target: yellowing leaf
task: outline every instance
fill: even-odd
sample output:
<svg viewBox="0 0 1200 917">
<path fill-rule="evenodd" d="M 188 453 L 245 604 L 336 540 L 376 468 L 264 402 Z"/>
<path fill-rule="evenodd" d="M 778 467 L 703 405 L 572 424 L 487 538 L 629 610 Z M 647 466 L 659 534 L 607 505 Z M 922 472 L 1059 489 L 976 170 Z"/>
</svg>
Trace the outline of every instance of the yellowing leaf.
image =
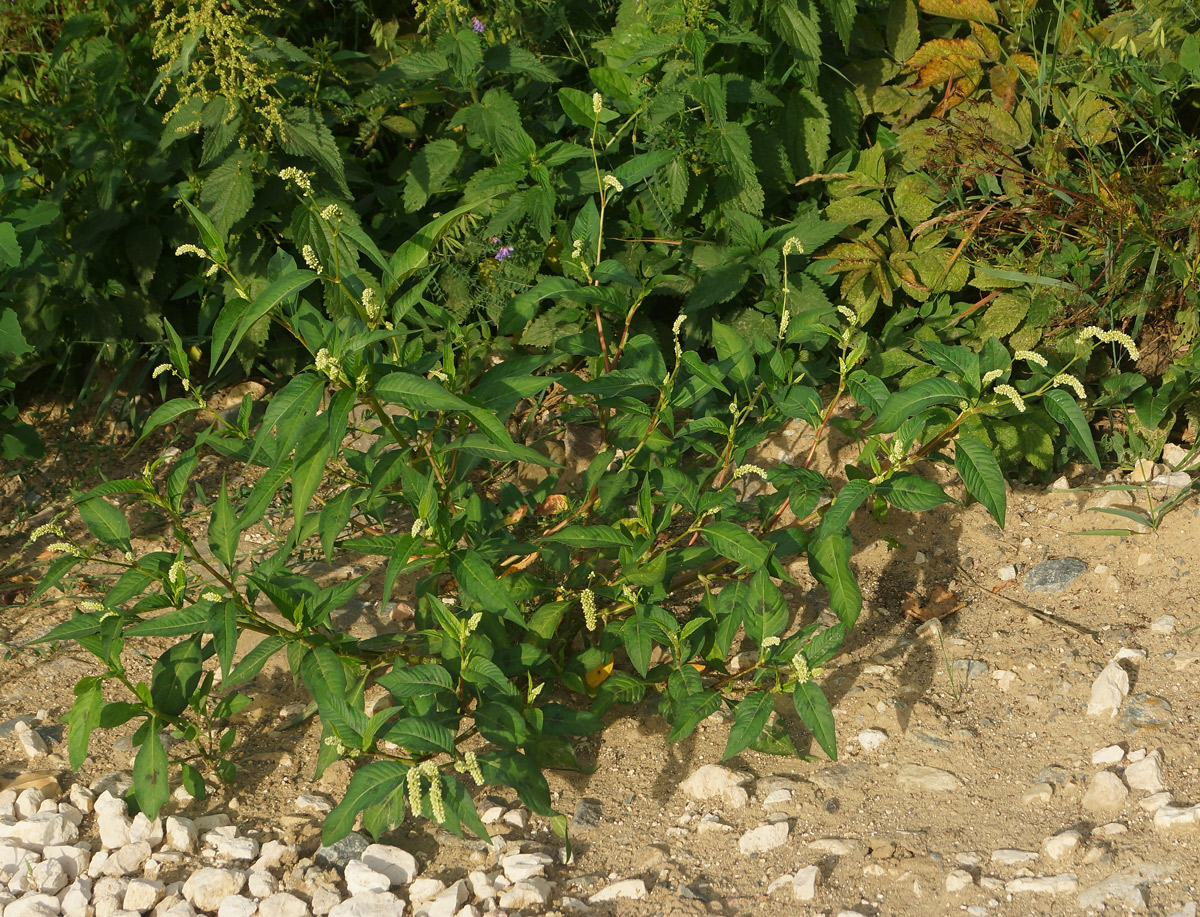
<svg viewBox="0 0 1200 917">
<path fill-rule="evenodd" d="M 913 84 L 915 88 L 926 88 L 940 85 L 950 80 L 972 79 L 971 90 L 976 86 L 982 71 L 978 60 L 965 57 L 961 55 L 952 54 L 932 61 L 922 67 L 917 81 Z M 945 110 L 954 106 L 943 103 L 932 114 L 936 119 Z"/>
<path fill-rule="evenodd" d="M 904 70 L 910 72 L 918 72 L 929 63 L 938 61 L 952 55 L 960 57 L 982 60 L 988 58 L 985 49 L 973 38 L 961 39 L 934 39 L 925 43 L 903 65 Z"/>
<path fill-rule="evenodd" d="M 1002 49 L 998 38 L 992 30 L 977 22 L 971 22 L 970 26 L 973 37 L 985 51 L 991 60 L 999 60 L 1002 56 Z"/>
<path fill-rule="evenodd" d="M 998 16 L 996 10 L 988 0 L 919 0 L 919 5 L 922 11 L 930 15 L 956 19 L 963 19 L 994 24 L 998 22 Z"/>
<path fill-rule="evenodd" d="M 932 112 L 933 117 L 938 118 L 964 102 L 974 91 L 978 85 L 982 76 L 982 71 L 977 69 L 972 72 L 964 73 L 956 80 L 940 103 Z"/>
<path fill-rule="evenodd" d="M 589 688 L 596 688 L 606 680 L 612 672 L 614 663 L 613 659 L 610 655 L 608 662 L 595 667 L 587 672 L 584 677 L 586 683 Z"/>
</svg>

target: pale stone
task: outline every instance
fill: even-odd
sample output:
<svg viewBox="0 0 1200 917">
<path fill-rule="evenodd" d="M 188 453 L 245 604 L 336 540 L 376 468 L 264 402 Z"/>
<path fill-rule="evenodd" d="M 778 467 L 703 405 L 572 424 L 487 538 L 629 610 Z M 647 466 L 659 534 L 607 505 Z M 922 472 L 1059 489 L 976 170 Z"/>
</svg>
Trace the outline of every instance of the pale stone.
<svg viewBox="0 0 1200 917">
<path fill-rule="evenodd" d="M 901 767 L 896 776 L 896 781 L 902 789 L 938 793 L 944 793 L 953 792 L 961 788 L 962 784 L 954 775 L 947 771 L 933 767 L 921 765 L 908 764 Z"/>
<path fill-rule="evenodd" d="M 1045 853 L 1050 859 L 1058 860 L 1073 854 L 1077 849 L 1082 841 L 1082 835 L 1078 830 L 1070 829 L 1047 838 L 1043 841 L 1042 848 Z"/>
<path fill-rule="evenodd" d="M 27 758 L 34 759 L 48 754 L 49 749 L 43 737 L 37 732 L 33 730 L 17 732 L 18 741 Z"/>
<path fill-rule="evenodd" d="M 311 906 L 314 915 L 327 915 L 342 902 L 341 896 L 333 889 L 326 886 L 320 886 L 311 894 Z M 391 894 L 392 899 L 396 897 Z"/>
<path fill-rule="evenodd" d="M 1093 752 L 1091 759 L 1092 765 L 1102 766 L 1106 766 L 1118 763 L 1123 760 L 1126 751 L 1119 745 L 1111 745 Z"/>
<path fill-rule="evenodd" d="M 527 878 L 545 875 L 545 868 L 553 864 L 553 860 L 550 856 L 540 853 L 517 853 L 505 857 L 500 861 L 504 874 L 509 881 L 514 883 Z"/>
<path fill-rule="evenodd" d="M 945 880 L 945 888 L 948 893 L 956 893 L 974 885 L 974 880 L 971 874 L 965 870 L 961 869 L 954 869 L 947 876 Z"/>
<path fill-rule="evenodd" d="M 265 870 L 252 870 L 247 881 L 247 891 L 250 896 L 256 899 L 264 899 L 278 892 L 279 884 L 273 875 Z"/>
<path fill-rule="evenodd" d="M 798 870 L 794 875 L 792 881 L 794 899 L 798 901 L 811 901 L 815 897 L 817 884 L 820 878 L 820 872 L 817 866 L 811 865 Z"/>
<path fill-rule="evenodd" d="M 18 794 L 12 805 L 13 813 L 18 820 L 27 818 L 38 812 L 45 799 L 44 795 L 38 787 L 27 787 Z"/>
<path fill-rule="evenodd" d="M 991 855 L 991 862 L 998 865 L 1007 866 L 1023 865 L 1035 861 L 1040 855 L 1036 852 L 1017 849 L 1004 848 L 995 850 Z"/>
<path fill-rule="evenodd" d="M 807 844 L 808 848 L 820 852 L 838 856 L 845 856 L 853 854 L 859 850 L 862 845 L 855 839 L 827 837 L 815 839 Z"/>
<path fill-rule="evenodd" d="M 220 905 L 217 912 L 217 917 L 254 917 L 258 908 L 258 901 L 238 895 L 226 898 Z"/>
<path fill-rule="evenodd" d="M 56 858 L 39 862 L 33 869 L 30 877 L 34 888 L 43 893 L 55 895 L 70 884 L 72 879 L 61 863 Z"/>
<path fill-rule="evenodd" d="M 133 878 L 126 889 L 122 905 L 123 909 L 142 912 L 152 909 L 164 897 L 165 883 L 144 878 Z"/>
<path fill-rule="evenodd" d="M 91 858 L 90 851 L 78 846 L 70 845 L 50 845 L 43 848 L 42 857 L 46 860 L 55 860 L 61 865 L 68 875 L 70 882 L 74 882 L 79 876 L 85 872 Z"/>
<path fill-rule="evenodd" d="M 480 816 L 482 824 L 490 825 L 500 821 L 504 814 L 505 810 L 503 806 L 490 806 L 484 810 Z"/>
<path fill-rule="evenodd" d="M 1053 786 L 1048 783 L 1040 782 L 1032 785 L 1023 792 L 1021 799 L 1022 805 L 1029 806 L 1051 802 L 1053 795 Z"/>
<path fill-rule="evenodd" d="M 1171 793 L 1166 791 L 1153 794 L 1139 801 L 1139 806 L 1145 811 L 1152 814 L 1171 802 Z"/>
<path fill-rule="evenodd" d="M 644 881 L 638 877 L 614 882 L 589 897 L 588 902 L 593 904 L 621 899 L 643 900 L 648 896 Z"/>
<path fill-rule="evenodd" d="M 465 880 L 460 879 L 450 885 L 427 906 L 427 917 L 454 917 L 455 913 L 468 901 L 469 894 Z"/>
<path fill-rule="evenodd" d="M 510 909 L 530 908 L 543 906 L 549 902 L 551 886 L 547 880 L 539 877 L 532 877 L 515 883 L 501 893 L 499 903 L 501 908 Z"/>
<path fill-rule="evenodd" d="M 481 917 L 481 912 L 473 904 L 467 904 L 458 911 L 453 917 Z"/>
<path fill-rule="evenodd" d="M 1091 716 L 1104 716 L 1115 717 L 1129 692 L 1130 688 L 1129 674 L 1115 658 L 1102 670 L 1093 683 L 1086 713 Z"/>
<path fill-rule="evenodd" d="M 446 884 L 440 879 L 429 877 L 415 879 L 409 886 L 409 895 L 414 905 L 420 902 L 433 899 L 446 888 Z"/>
<path fill-rule="evenodd" d="M 4 913 L 13 917 L 56 917 L 60 912 L 61 905 L 58 899 L 52 895 L 36 893 L 24 895 L 4 908 Z"/>
<path fill-rule="evenodd" d="M 59 813 L 39 812 L 13 825 L 0 827 L 0 835 L 8 838 L 24 846 L 37 849 L 50 845 L 60 845 L 69 844 L 78 838 L 78 828 L 68 819 Z"/>
<path fill-rule="evenodd" d="M 93 808 L 95 798 L 95 794 L 85 787 L 79 784 L 73 784 L 68 791 L 68 798 L 71 803 L 82 812 L 86 814 L 90 814 Z"/>
<path fill-rule="evenodd" d="M 497 893 L 492 883 L 492 879 L 485 873 L 479 870 L 474 870 L 468 874 L 467 879 L 471 886 L 471 890 L 474 897 L 478 899 L 487 899 L 496 897 Z"/>
<path fill-rule="evenodd" d="M 147 842 L 152 848 L 156 848 L 163 842 L 164 832 L 162 819 L 158 818 L 152 820 L 143 813 L 139 812 L 132 818 L 130 828 L 130 841 L 134 843 Z"/>
<path fill-rule="evenodd" d="M 746 832 L 739 840 L 739 849 L 744 854 L 762 853 L 780 846 L 786 842 L 789 834 L 789 826 L 786 820 L 772 824 L 763 825 Z"/>
<path fill-rule="evenodd" d="M 102 846 L 107 849 L 116 849 L 124 846 L 130 842 L 129 832 L 132 822 L 127 813 L 125 801 L 107 790 L 95 799 L 94 808 L 97 818 L 97 826 Z"/>
<path fill-rule="evenodd" d="M 191 819 L 180 816 L 168 816 L 165 822 L 164 837 L 164 844 L 168 847 L 186 853 L 194 853 L 198 845 L 198 832 L 195 822 Z"/>
<path fill-rule="evenodd" d="M 1078 888 L 1078 877 L 1073 874 L 1061 874 L 1053 876 L 1041 876 L 1019 877 L 1005 882 L 1005 890 L 1011 894 L 1026 893 L 1049 895 L 1055 896 L 1075 893 Z"/>
<path fill-rule="evenodd" d="M 1125 769 L 1124 776 L 1126 782 L 1131 789 L 1137 789 L 1152 793 L 1163 792 L 1166 788 L 1162 771 L 1163 757 L 1161 751 L 1157 750 L 1140 760 L 1130 764 Z"/>
<path fill-rule="evenodd" d="M 150 845 L 145 842 L 127 844 L 115 853 L 114 859 L 124 875 L 132 875 L 140 871 L 152 853 Z"/>
<path fill-rule="evenodd" d="M 1172 829 L 1200 825 L 1200 803 L 1189 807 L 1181 807 L 1169 805 L 1162 806 L 1154 813 L 1154 827 L 1161 829 Z"/>
<path fill-rule="evenodd" d="M 1085 810 L 1096 813 L 1120 810 L 1124 805 L 1129 792 L 1119 776 L 1109 771 L 1101 771 L 1093 777 L 1083 798 L 1082 805 Z"/>
<path fill-rule="evenodd" d="M 295 802 L 296 809 L 300 811 L 310 811 L 319 814 L 326 814 L 333 810 L 333 804 L 329 799 L 317 795 L 303 794 L 298 796 Z"/>
<path fill-rule="evenodd" d="M 1116 903 L 1129 910 L 1144 910 L 1149 903 L 1149 895 L 1146 878 L 1138 874 L 1136 868 L 1132 871 L 1122 871 L 1080 892 L 1077 900 L 1080 908 L 1092 911 L 1108 911 L 1107 904 Z"/>
<path fill-rule="evenodd" d="M 344 874 L 348 892 L 352 896 L 374 891 L 387 891 L 392 884 L 389 878 L 385 875 L 372 869 L 360 860 L 354 860 L 346 865 Z"/>
<path fill-rule="evenodd" d="M 1163 615 L 1151 623 L 1150 628 L 1151 633 L 1167 635 L 1174 633 L 1177 623 L 1177 619 L 1172 615 Z"/>
<path fill-rule="evenodd" d="M 371 869 L 388 877 L 392 885 L 407 885 L 415 879 L 418 873 L 418 866 L 415 858 L 409 852 L 394 846 L 379 844 L 372 844 L 366 848 L 361 857 L 362 862 Z"/>
<path fill-rule="evenodd" d="M 502 817 L 503 822 L 519 829 L 523 829 L 527 827 L 529 822 L 529 814 L 528 810 L 522 807 L 506 811 Z"/>
<path fill-rule="evenodd" d="M 60 897 L 62 912 L 69 917 L 86 917 L 92 896 L 92 881 L 84 876 L 75 880 Z"/>
<path fill-rule="evenodd" d="M 719 765 L 709 764 L 701 767 L 691 774 L 680 786 L 685 794 L 699 800 L 719 799 L 722 803 L 731 808 L 742 808 L 748 803 L 749 795 L 743 784 L 750 783 L 750 777 Z"/>
<path fill-rule="evenodd" d="M 290 893 L 276 893 L 258 903 L 258 917 L 308 917 L 310 910 L 308 904 L 300 898 Z"/>
<path fill-rule="evenodd" d="M 883 729 L 872 728 L 861 731 L 855 738 L 864 751 L 871 752 L 877 750 L 887 742 L 889 736 Z"/>
<path fill-rule="evenodd" d="M 242 871 L 211 867 L 204 867 L 191 875 L 183 885 L 184 898 L 197 909 L 214 913 L 225 899 L 239 894 L 245 885 L 248 874 Z"/>
</svg>

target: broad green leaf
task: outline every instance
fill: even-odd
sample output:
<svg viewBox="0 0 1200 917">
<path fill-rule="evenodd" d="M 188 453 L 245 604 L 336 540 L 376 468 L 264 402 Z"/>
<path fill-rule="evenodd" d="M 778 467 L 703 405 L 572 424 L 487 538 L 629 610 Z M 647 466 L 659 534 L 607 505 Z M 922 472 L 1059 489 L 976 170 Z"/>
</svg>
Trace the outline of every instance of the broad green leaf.
<svg viewBox="0 0 1200 917">
<path fill-rule="evenodd" d="M 452 756 L 455 752 L 455 734 L 448 728 L 425 717 L 408 717 L 393 724 L 379 737 L 411 751 L 424 753 L 435 752 L 443 752 Z"/>
<path fill-rule="evenodd" d="M 12 322 L 16 321 L 16 313 L 8 308 L 0 319 L 0 353 L 19 354 L 32 349 L 24 340 L 18 324 L 16 334 L 12 334 L 12 325 L 8 316 L 12 315 Z M 21 265 L 21 248 L 14 228 L 11 223 L 3 222 L 0 226 L 0 266 L 15 268 Z M 26 350 L 14 349 L 14 345 L 24 346 Z"/>
<path fill-rule="evenodd" d="M 480 554 L 470 549 L 451 553 L 449 564 L 450 570 L 466 599 L 488 612 L 499 614 L 519 624 L 525 623 L 523 617 L 507 588 Z"/>
<path fill-rule="evenodd" d="M 394 254 L 389 264 L 391 272 L 397 284 L 401 284 L 418 270 L 425 265 L 433 248 L 458 218 L 493 199 L 497 195 L 493 194 L 472 201 L 438 217 L 420 229 L 414 237 L 403 244 Z"/>
<path fill-rule="evenodd" d="M 173 422 L 185 415 L 202 409 L 202 406 L 197 404 L 195 400 L 190 398 L 177 398 L 164 403 L 155 410 L 146 421 L 138 441 L 140 443 L 155 430 L 162 426 Z"/>
<path fill-rule="evenodd" d="M 996 458 L 987 444 L 971 436 L 961 435 L 955 442 L 955 466 L 969 492 L 985 506 L 997 524 L 1004 527 L 1006 513 L 1006 491 L 1004 477 Z"/>
<path fill-rule="evenodd" d="M 872 433 L 893 433 L 905 420 L 932 406 L 955 402 L 968 397 L 961 387 L 947 379 L 940 377 L 933 377 L 919 382 L 908 389 L 894 393 L 888 399 L 871 428 Z"/>
<path fill-rule="evenodd" d="M 877 486 L 877 493 L 899 509 L 911 512 L 922 512 L 930 510 L 946 502 L 956 502 L 935 482 L 912 472 L 897 472 Z"/>
<path fill-rule="evenodd" d="M 222 238 L 227 237 L 231 228 L 248 212 L 253 202 L 254 188 L 250 173 L 251 155 L 240 149 L 212 171 L 205 180 L 200 195 L 200 200 L 212 222 L 215 230 Z"/>
<path fill-rule="evenodd" d="M 285 110 L 283 117 L 283 127 L 278 134 L 284 150 L 290 154 L 308 157 L 317 163 L 323 171 L 333 178 L 342 194 L 349 197 L 350 193 L 345 180 L 345 167 L 336 141 L 332 132 L 316 111 L 306 106 L 297 106 Z"/>
<path fill-rule="evenodd" d="M 208 625 L 211 612 L 211 606 L 206 602 L 181 609 L 177 609 L 155 618 L 131 626 L 125 631 L 129 636 L 152 637 L 164 637 L 190 635 L 204 632 Z"/>
<path fill-rule="evenodd" d="M 519 710 L 510 704 L 494 701 L 484 701 L 476 711 L 475 723 L 484 738 L 501 748 L 512 748 L 523 746 L 528 739 L 528 727 Z"/>
<path fill-rule="evenodd" d="M 354 772 L 342 801 L 326 816 L 322 833 L 322 843 L 327 845 L 335 843 L 350 833 L 360 812 L 381 800 L 394 790 L 405 786 L 409 765 L 396 761 L 373 761 Z"/>
<path fill-rule="evenodd" d="M 82 518 L 90 533 L 101 542 L 127 553 L 131 551 L 129 526 L 125 515 L 101 496 L 81 501 L 78 506 Z"/>
<path fill-rule="evenodd" d="M 629 616 L 621 626 L 620 635 L 631 663 L 644 678 L 648 671 L 652 647 L 652 640 L 649 622 L 642 610 L 646 607 L 638 605 L 634 615 Z"/>
<path fill-rule="evenodd" d="M 223 241 L 223 236 L 217 232 L 211 221 L 203 213 L 187 200 L 183 198 L 182 202 L 196 224 L 204 248 L 213 260 L 221 264 L 226 263 L 227 259 Z"/>
<path fill-rule="evenodd" d="M 149 817 L 154 818 L 170 798 L 170 788 L 168 778 L 168 756 L 158 731 L 166 725 L 154 717 L 150 717 L 148 732 L 135 758 L 133 769 L 133 781 L 134 793 L 139 809 Z"/>
<path fill-rule="evenodd" d="M 845 530 L 854 512 L 875 489 L 875 485 L 865 479 L 854 479 L 849 481 L 840 489 L 826 512 L 814 537 L 821 538 L 826 534 L 836 534 Z"/>
<path fill-rule="evenodd" d="M 720 692 L 703 690 L 700 692 L 691 694 L 682 701 L 676 710 L 676 720 L 667 740 L 673 742 L 685 738 L 693 732 L 699 723 L 717 711 L 721 705 Z"/>
<path fill-rule="evenodd" d="M 853 551 L 853 543 L 849 535 L 842 533 L 833 533 L 812 540 L 809 545 L 808 556 L 809 567 L 814 576 L 826 589 L 830 596 L 830 606 L 839 620 L 848 630 L 853 628 L 862 607 L 862 595 L 849 561 Z"/>
<path fill-rule="evenodd" d="M 269 659 L 288 644 L 288 639 L 280 635 L 267 635 L 245 655 L 229 675 L 222 682 L 223 688 L 231 688 L 255 678 Z"/>
<path fill-rule="evenodd" d="M 416 213 L 424 207 L 430 195 L 441 191 L 445 182 L 453 172 L 460 158 L 460 150 L 455 140 L 443 138 L 426 143 L 411 160 L 406 173 L 404 192 L 404 206 L 407 213 Z"/>
<path fill-rule="evenodd" d="M 472 406 L 462 399 L 446 390 L 440 382 L 410 373 L 398 371 L 387 374 L 375 384 L 375 394 L 383 400 L 402 404 L 414 411 L 470 411 Z"/>
<path fill-rule="evenodd" d="M 77 683 L 74 690 L 75 700 L 67 718 L 69 761 L 73 769 L 81 768 L 86 757 L 91 733 L 98 724 L 103 703 L 101 688 L 101 679 L 95 676 L 86 676 Z"/>
<path fill-rule="evenodd" d="M 830 759 L 837 761 L 836 733 L 832 709 L 826 696 L 818 685 L 811 681 L 795 685 L 792 696 L 797 711 L 804 724 Z"/>
<path fill-rule="evenodd" d="M 758 570 L 763 566 L 769 554 L 769 550 L 765 545 L 739 525 L 728 522 L 713 522 L 704 527 L 701 532 L 710 546 L 720 554 L 737 563 L 745 565 L 749 570 Z"/>
<path fill-rule="evenodd" d="M 786 601 L 782 591 L 773 582 L 765 570 L 760 569 L 752 578 L 743 594 L 748 602 L 743 612 L 743 622 L 747 636 L 761 647 L 766 638 L 777 636 L 786 627 L 788 618 Z"/>
<path fill-rule="evenodd" d="M 318 276 L 312 271 L 293 268 L 286 271 L 270 284 L 249 303 L 245 299 L 233 298 L 227 302 L 214 323 L 211 350 L 210 371 L 215 374 L 228 360 L 252 325 L 273 309 L 285 298 L 309 286 Z"/>
<path fill-rule="evenodd" d="M 1066 428 L 1067 433 L 1086 458 L 1097 468 L 1101 467 L 1091 430 L 1083 413 L 1075 399 L 1065 390 L 1056 388 L 1045 392 L 1044 401 L 1048 413 Z"/>
<path fill-rule="evenodd" d="M 454 682 L 449 672 L 438 664 L 423 664 L 412 666 L 406 666 L 399 661 L 392 670 L 379 678 L 377 682 L 396 698 L 415 697 L 432 694 L 442 690 L 449 691 L 453 690 Z"/>
<path fill-rule="evenodd" d="M 544 540 L 559 543 L 578 548 L 632 547 L 633 539 L 623 531 L 615 527 L 595 525 L 574 525 L 566 527 L 555 533 L 545 536 Z"/>
<path fill-rule="evenodd" d="M 766 692 L 758 691 L 749 694 L 734 707 L 734 724 L 731 729 L 723 755 L 721 760 L 726 760 L 749 747 L 758 739 L 775 707 L 773 696 Z"/>
</svg>

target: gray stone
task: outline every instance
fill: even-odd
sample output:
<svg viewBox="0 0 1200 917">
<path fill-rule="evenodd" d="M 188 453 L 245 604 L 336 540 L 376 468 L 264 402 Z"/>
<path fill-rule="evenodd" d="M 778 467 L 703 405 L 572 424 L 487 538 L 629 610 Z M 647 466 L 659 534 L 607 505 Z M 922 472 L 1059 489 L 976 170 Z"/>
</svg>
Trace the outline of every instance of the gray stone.
<svg viewBox="0 0 1200 917">
<path fill-rule="evenodd" d="M 1149 894 L 1147 878 L 1128 870 L 1124 870 L 1079 892 L 1078 903 L 1080 908 L 1096 911 L 1105 910 L 1108 903 L 1118 904 L 1129 910 L 1143 910 L 1149 905 Z"/>
<path fill-rule="evenodd" d="M 950 665 L 951 673 L 958 679 L 968 682 L 985 676 L 989 670 L 988 664 L 984 661 L 959 659 L 953 661 Z"/>
<path fill-rule="evenodd" d="M 1165 830 L 1200 825 L 1200 803 L 1187 807 L 1183 807 L 1168 805 L 1164 805 L 1158 808 L 1153 819 L 1155 827 L 1161 830 Z"/>
<path fill-rule="evenodd" d="M 545 868 L 553 864 L 553 860 L 550 856 L 540 853 L 518 853 L 503 857 L 501 864 L 505 877 L 511 882 L 517 882 L 524 879 L 545 875 Z"/>
<path fill-rule="evenodd" d="M 901 767 L 896 775 L 896 781 L 902 789 L 934 793 L 943 793 L 954 792 L 961 788 L 961 782 L 950 772 L 937 768 L 921 765 L 908 764 Z"/>
<path fill-rule="evenodd" d="M 1042 848 L 1045 853 L 1050 859 L 1057 860 L 1069 856 L 1077 850 L 1082 841 L 1082 835 L 1078 830 L 1070 829 L 1047 838 L 1043 841 Z"/>
<path fill-rule="evenodd" d="M 1162 753 L 1158 749 L 1141 760 L 1129 764 L 1125 769 L 1124 778 L 1130 788 L 1142 790 L 1152 794 L 1166 790 L 1166 785 L 1163 778 L 1162 761 Z"/>
<path fill-rule="evenodd" d="M 1026 575 L 1023 584 L 1025 591 L 1032 593 L 1057 593 L 1063 591 L 1077 578 L 1088 570 L 1088 564 L 1079 558 L 1066 557 L 1047 560 L 1031 568 Z"/>
<path fill-rule="evenodd" d="M 18 723 L 23 724 L 31 728 L 37 721 L 37 717 L 31 714 L 24 714 L 0 722 L 0 738 L 7 738 L 12 736 Z"/>
<path fill-rule="evenodd" d="M 183 885 L 184 898 L 197 909 L 215 913 L 225 899 L 238 895 L 246 884 L 247 874 L 242 871 L 210 867 L 204 867 L 191 875 Z"/>
<path fill-rule="evenodd" d="M 614 882 L 589 897 L 588 902 L 593 904 L 621 899 L 644 900 L 647 896 L 647 891 L 644 881 L 638 877 Z"/>
<path fill-rule="evenodd" d="M 945 887 L 947 892 L 953 894 L 968 888 L 974 887 L 974 878 L 970 873 L 963 869 L 954 869 L 947 876 L 945 880 Z"/>
<path fill-rule="evenodd" d="M 1002 848 L 993 852 L 990 859 L 993 864 L 1004 866 L 1014 866 L 1027 864 L 1038 859 L 1039 854 L 1034 851 L 1006 848 Z"/>
<path fill-rule="evenodd" d="M 1133 734 L 1141 729 L 1157 729 L 1170 724 L 1174 719 L 1172 706 L 1166 699 L 1150 693 L 1139 693 L 1129 697 L 1119 719 L 1119 725 Z"/>
<path fill-rule="evenodd" d="M 570 826 L 572 830 L 579 831 L 595 828 L 599 825 L 601 818 L 601 801 L 593 798 L 582 798 L 577 802 Z"/>
<path fill-rule="evenodd" d="M 351 860 L 361 857 L 370 845 L 368 839 L 359 832 L 351 832 L 333 845 L 319 847 L 313 856 L 316 865 L 326 868 L 344 868 Z"/>
</svg>

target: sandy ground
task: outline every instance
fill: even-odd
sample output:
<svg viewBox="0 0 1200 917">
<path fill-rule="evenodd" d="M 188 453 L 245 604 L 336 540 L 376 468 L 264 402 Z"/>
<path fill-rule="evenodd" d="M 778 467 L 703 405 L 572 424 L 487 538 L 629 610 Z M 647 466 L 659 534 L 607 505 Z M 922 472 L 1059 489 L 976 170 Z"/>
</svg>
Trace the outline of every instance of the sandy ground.
<svg viewBox="0 0 1200 917">
<path fill-rule="evenodd" d="M 1004 531 L 978 506 L 950 506 L 918 517 L 893 511 L 883 524 L 862 512 L 853 525 L 866 609 L 847 646 L 822 675 L 838 725 L 839 761 L 827 760 L 783 703 L 777 713 L 810 761 L 745 752 L 726 762 L 747 797 L 695 799 L 680 785 L 703 765 L 720 763 L 729 719 L 714 715 L 685 741 L 672 745 L 653 701 L 612 710 L 606 731 L 580 744 L 580 757 L 597 765 L 594 773 L 553 772 L 549 777 L 559 811 L 574 814 L 575 860 L 550 871 L 556 889 L 544 913 L 561 913 L 615 879 L 642 878 L 648 898 L 592 905 L 594 914 L 810 914 L 917 915 L 962 913 L 1018 915 L 1137 911 L 1172 915 L 1200 896 L 1200 808 L 1197 730 L 1200 627 L 1200 501 L 1191 499 L 1166 516 L 1157 530 L 1122 536 L 1086 533 L 1126 523 L 1088 508 L 1162 502 L 1172 491 L 1159 485 L 1128 493 L 1104 489 L 1101 474 L 1079 470 L 1069 478 L 1070 490 L 1014 488 Z M 340 798 L 351 769 L 341 761 L 316 785 L 309 780 L 319 732 L 312 721 L 288 726 L 303 698 L 286 672 L 273 668 L 245 689 L 255 698 L 232 756 L 242 765 L 240 783 L 180 812 L 225 811 L 260 835 L 315 846 L 319 824 L 295 805 L 301 792 Z M 91 756 L 78 776 L 68 772 L 63 726 L 75 681 L 96 670 L 85 652 L 69 645 L 47 655 L 21 646 L 70 614 L 66 605 L 22 606 L 29 585 L 13 567 L 3 587 L 0 720 L 38 713 L 51 754 L 29 761 L 11 734 L 0 739 L 4 778 L 35 770 L 55 773 L 63 787 L 131 766 L 127 733 L 95 736 Z M 142 457 L 77 446 L 5 485 L 2 533 L 17 539 L 67 501 L 69 488 L 141 468 Z M 426 823 L 407 823 L 389 839 L 412 850 L 433 874 L 453 879 L 493 861 L 481 841 L 457 839 Z M 485 788 L 479 809 L 511 813 L 490 826 L 508 839 L 560 847 L 541 819 L 526 821 L 512 793 Z M 1088 714 L 1094 682 L 1123 648 L 1130 693 L 1115 711 Z M 1082 572 L 1059 592 L 1029 591 L 1026 577 L 1039 563 L 1077 557 Z M 920 628 L 901 608 L 948 588 L 963 606 L 935 627 Z M 797 626 L 829 611 L 802 561 L 789 592 Z M 758 851 L 744 836 L 771 822 L 787 825 L 781 844 Z M 346 625 L 368 630 L 378 621 L 368 593 L 347 612 Z M 335 578 L 347 569 L 316 567 L 313 572 Z"/>
</svg>

